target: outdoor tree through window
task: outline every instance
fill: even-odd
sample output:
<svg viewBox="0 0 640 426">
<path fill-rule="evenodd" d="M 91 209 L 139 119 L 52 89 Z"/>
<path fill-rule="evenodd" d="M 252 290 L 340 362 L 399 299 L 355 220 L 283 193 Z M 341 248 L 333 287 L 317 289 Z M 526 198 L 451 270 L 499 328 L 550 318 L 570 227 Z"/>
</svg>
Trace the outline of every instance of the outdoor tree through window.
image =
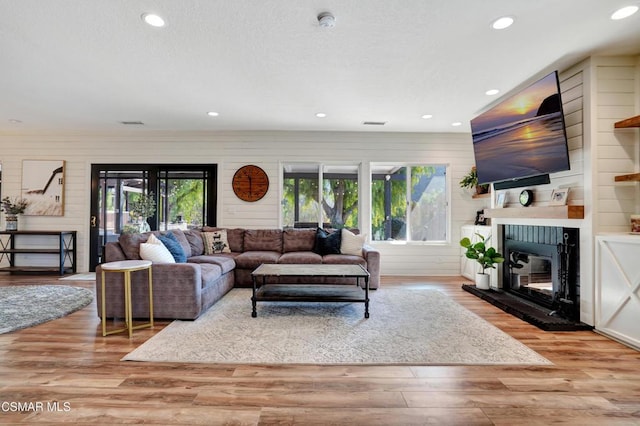
<svg viewBox="0 0 640 426">
<path fill-rule="evenodd" d="M 377 241 L 391 240 L 402 241 L 447 241 L 447 206 L 446 165 L 372 165 L 372 207 L 371 212 L 372 234 L 372 240 Z"/>
<path fill-rule="evenodd" d="M 335 228 L 355 228 L 359 227 L 358 206 L 358 165 L 323 165 L 311 163 L 284 164 L 282 209 L 283 227 L 315 227 L 319 226 Z"/>
</svg>

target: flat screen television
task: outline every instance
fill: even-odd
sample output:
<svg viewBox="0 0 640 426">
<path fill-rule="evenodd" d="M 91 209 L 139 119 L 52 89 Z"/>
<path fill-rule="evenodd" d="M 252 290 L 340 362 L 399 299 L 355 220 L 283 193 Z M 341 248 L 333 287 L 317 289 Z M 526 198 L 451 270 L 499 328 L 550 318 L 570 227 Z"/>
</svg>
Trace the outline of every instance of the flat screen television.
<svg viewBox="0 0 640 426">
<path fill-rule="evenodd" d="M 482 184 L 517 180 L 570 169 L 566 131 L 557 71 L 555 71 L 471 120 L 472 137 L 478 180 Z"/>
</svg>

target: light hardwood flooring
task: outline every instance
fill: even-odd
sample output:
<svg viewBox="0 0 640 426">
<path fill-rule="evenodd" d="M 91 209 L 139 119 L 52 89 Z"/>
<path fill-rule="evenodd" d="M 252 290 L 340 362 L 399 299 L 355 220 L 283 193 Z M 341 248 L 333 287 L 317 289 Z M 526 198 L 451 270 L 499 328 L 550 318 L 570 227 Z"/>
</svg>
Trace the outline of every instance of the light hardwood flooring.
<svg viewBox="0 0 640 426">
<path fill-rule="evenodd" d="M 463 291 L 460 285 L 467 281 L 459 277 L 384 277 L 382 285 L 438 289 L 553 362 L 554 366 L 351 366 L 223 365 L 120 362 L 122 357 L 169 323 L 159 322 L 154 329 L 136 330 L 131 340 L 124 334 L 102 337 L 95 303 L 69 316 L 17 332 L 0 335 L 0 423 L 94 423 L 103 424 L 136 423 L 154 424 L 315 425 L 339 424 L 372 425 L 454 424 L 465 425 L 567 424 L 584 425 L 640 425 L 640 353 L 594 332 L 544 332 Z M 0 285 L 53 284 L 73 285 L 94 289 L 94 283 L 87 281 L 59 281 L 57 277 L 0 275 Z M 35 410 L 15 411 L 10 403 L 34 403 Z M 51 410 L 57 401 L 59 410 Z"/>
</svg>

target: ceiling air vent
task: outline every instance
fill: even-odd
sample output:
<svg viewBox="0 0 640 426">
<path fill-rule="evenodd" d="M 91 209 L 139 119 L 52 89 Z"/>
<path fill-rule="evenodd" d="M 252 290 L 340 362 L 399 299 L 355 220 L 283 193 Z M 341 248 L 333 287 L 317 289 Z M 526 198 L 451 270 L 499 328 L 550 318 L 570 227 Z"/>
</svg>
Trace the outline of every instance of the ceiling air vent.
<svg viewBox="0 0 640 426">
<path fill-rule="evenodd" d="M 120 123 L 124 125 L 144 125 L 144 123 L 140 121 L 121 121 Z"/>
<path fill-rule="evenodd" d="M 382 126 L 386 124 L 386 122 L 382 121 L 365 121 L 361 124 L 366 125 Z"/>
</svg>

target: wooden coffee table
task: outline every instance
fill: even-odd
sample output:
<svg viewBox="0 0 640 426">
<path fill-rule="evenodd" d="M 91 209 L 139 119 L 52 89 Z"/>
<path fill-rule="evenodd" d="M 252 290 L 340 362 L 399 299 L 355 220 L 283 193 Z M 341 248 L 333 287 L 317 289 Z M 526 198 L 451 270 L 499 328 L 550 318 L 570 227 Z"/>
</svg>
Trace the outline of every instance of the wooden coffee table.
<svg viewBox="0 0 640 426">
<path fill-rule="evenodd" d="M 256 304 L 260 302 L 294 301 L 301 302 L 357 302 L 364 303 L 365 307 L 364 317 L 369 319 L 369 274 L 362 265 L 302 264 L 262 264 L 252 272 L 253 289 L 252 300 L 252 317 L 257 317 Z M 268 277 L 332 277 L 355 278 L 354 285 L 308 284 L 267 284 Z M 364 279 L 364 287 L 361 286 L 361 279 Z"/>
</svg>

